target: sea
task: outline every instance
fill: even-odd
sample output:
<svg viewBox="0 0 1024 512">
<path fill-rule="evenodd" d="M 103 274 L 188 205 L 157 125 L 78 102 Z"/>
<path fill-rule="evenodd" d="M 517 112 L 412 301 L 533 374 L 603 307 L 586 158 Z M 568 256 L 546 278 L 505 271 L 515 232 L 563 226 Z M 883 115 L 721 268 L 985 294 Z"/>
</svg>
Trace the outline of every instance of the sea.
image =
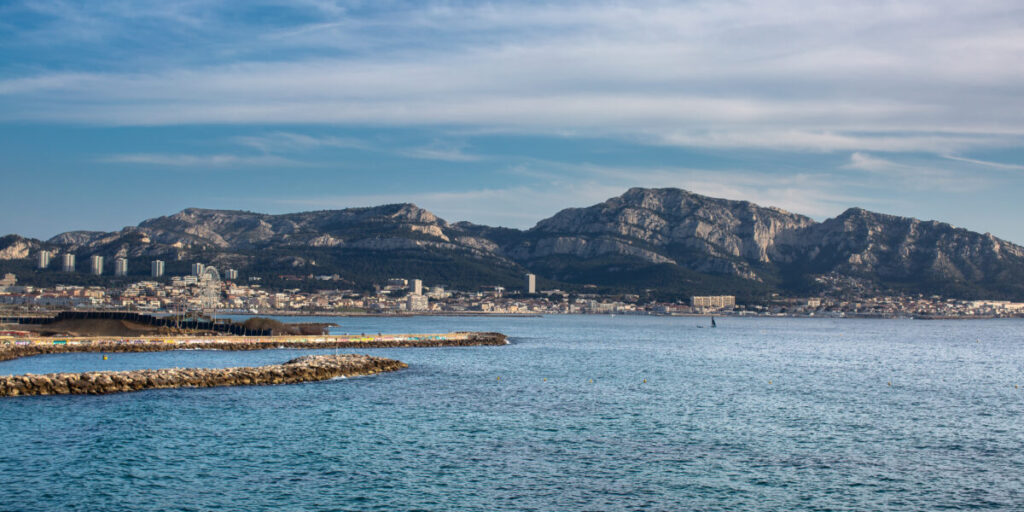
<svg viewBox="0 0 1024 512">
<path fill-rule="evenodd" d="M 334 321 L 338 333 L 424 333 L 462 330 L 499 331 L 511 337 L 507 346 L 359 350 L 408 362 L 409 369 L 372 376 L 293 385 L 161 390 L 99 396 L 16 397 L 0 400 L 0 511 L 690 511 L 836 511 L 1024 510 L 1024 320 L 935 321 L 858 319 L 720 318 L 715 329 L 705 317 L 549 316 L 537 317 L 280 318 L 286 321 Z M 250 366 L 280 363 L 302 354 L 336 351 L 275 349 L 263 351 L 183 351 L 155 353 L 46 355 L 0 363 L 0 374 L 153 368 Z"/>
</svg>

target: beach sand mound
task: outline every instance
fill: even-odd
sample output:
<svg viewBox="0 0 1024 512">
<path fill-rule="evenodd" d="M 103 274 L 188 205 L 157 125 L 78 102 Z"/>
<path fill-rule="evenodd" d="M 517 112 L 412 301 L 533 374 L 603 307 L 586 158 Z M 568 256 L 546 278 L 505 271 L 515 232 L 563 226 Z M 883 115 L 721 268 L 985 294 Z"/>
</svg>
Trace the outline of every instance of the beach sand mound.
<svg viewBox="0 0 1024 512">
<path fill-rule="evenodd" d="M 62 336 L 85 337 L 101 336 L 122 337 L 162 334 L 167 333 L 169 329 L 130 321 L 117 319 L 63 319 L 48 324 L 34 325 L 19 325 L 20 329 L 32 331 L 44 336 Z"/>
</svg>

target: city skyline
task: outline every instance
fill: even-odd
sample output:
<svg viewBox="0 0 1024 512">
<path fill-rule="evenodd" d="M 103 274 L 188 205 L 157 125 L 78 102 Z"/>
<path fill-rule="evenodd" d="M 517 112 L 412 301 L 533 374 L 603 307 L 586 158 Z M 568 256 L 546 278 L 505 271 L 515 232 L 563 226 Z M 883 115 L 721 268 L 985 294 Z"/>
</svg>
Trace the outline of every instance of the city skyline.
<svg viewBox="0 0 1024 512">
<path fill-rule="evenodd" d="M 632 187 L 678 187 L 714 197 L 748 200 L 824 220 L 854 206 L 885 213 L 941 221 L 1024 244 L 1017 196 L 1024 187 L 1024 122 L 1019 84 L 1024 73 L 1024 40 L 1014 22 L 1022 12 L 1014 2 L 947 3 L 917 2 L 853 5 L 826 2 L 808 6 L 790 2 L 599 4 L 475 3 L 355 3 L 315 1 L 298 4 L 156 3 L 11 2 L 0 10 L 0 166 L 10 198 L 0 231 L 45 239 L 66 230 L 111 230 L 190 207 L 250 210 L 273 213 L 412 202 L 448 220 L 526 228 L 564 208 L 593 205 Z"/>
</svg>

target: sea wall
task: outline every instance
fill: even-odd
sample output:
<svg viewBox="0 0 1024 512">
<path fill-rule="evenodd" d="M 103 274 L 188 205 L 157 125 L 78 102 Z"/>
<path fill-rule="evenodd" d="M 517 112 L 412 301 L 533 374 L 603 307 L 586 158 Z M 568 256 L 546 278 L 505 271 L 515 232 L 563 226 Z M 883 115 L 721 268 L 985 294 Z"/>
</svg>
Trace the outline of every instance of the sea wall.
<svg viewBox="0 0 1024 512">
<path fill-rule="evenodd" d="M 400 361 L 363 355 L 362 354 L 303 356 L 279 365 L 214 369 L 178 368 L 126 371 L 103 371 L 76 373 L 29 374 L 13 376 L 0 376 L 0 397 L 67 394 L 104 394 L 168 388 L 192 388 L 245 385 L 267 385 L 319 381 L 335 378 L 374 374 L 406 368 L 406 364 Z"/>
<path fill-rule="evenodd" d="M 501 333 L 479 332 L 432 335 L 329 336 L 315 338 L 287 337 L 255 337 L 174 338 L 164 337 L 159 340 L 145 339 L 119 340 L 100 339 L 80 340 L 34 340 L 29 343 L 0 343 L 0 361 L 35 355 L 80 352 L 105 352 L 109 353 L 130 352 L 153 352 L 192 349 L 233 350 L 258 350 L 278 348 L 315 349 L 415 348 L 462 346 L 503 345 L 507 343 L 507 337 Z"/>
</svg>

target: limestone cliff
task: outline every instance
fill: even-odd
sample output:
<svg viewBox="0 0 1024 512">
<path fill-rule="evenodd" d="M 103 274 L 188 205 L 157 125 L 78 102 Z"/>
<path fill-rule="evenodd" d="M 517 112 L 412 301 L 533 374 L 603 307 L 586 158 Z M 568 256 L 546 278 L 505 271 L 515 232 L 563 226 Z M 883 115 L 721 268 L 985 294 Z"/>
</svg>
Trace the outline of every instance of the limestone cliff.
<svg viewBox="0 0 1024 512">
<path fill-rule="evenodd" d="M 238 268 L 254 275 L 337 273 L 363 287 L 390 277 L 418 277 L 430 283 L 467 288 L 490 285 L 521 288 L 522 274 L 531 271 L 552 285 L 566 287 L 593 283 L 618 290 L 656 289 L 678 293 L 755 288 L 765 293 L 775 290 L 804 293 L 817 275 L 838 274 L 869 281 L 882 289 L 947 293 L 959 296 L 1024 298 L 1024 248 L 1012 243 L 938 222 L 873 213 L 855 208 L 820 223 L 805 216 L 747 202 L 709 197 L 674 188 L 654 189 L 635 188 L 591 207 L 566 209 L 526 230 L 489 227 L 463 222 L 451 224 L 413 203 L 273 215 L 250 212 L 191 208 L 110 233 L 79 231 L 61 234 L 45 242 L 13 236 L 0 238 L 0 261 L 28 260 L 39 249 L 74 252 L 83 258 L 93 254 L 127 256 L 136 272 L 145 273 L 149 258 L 180 262 L 199 261 Z"/>
</svg>

